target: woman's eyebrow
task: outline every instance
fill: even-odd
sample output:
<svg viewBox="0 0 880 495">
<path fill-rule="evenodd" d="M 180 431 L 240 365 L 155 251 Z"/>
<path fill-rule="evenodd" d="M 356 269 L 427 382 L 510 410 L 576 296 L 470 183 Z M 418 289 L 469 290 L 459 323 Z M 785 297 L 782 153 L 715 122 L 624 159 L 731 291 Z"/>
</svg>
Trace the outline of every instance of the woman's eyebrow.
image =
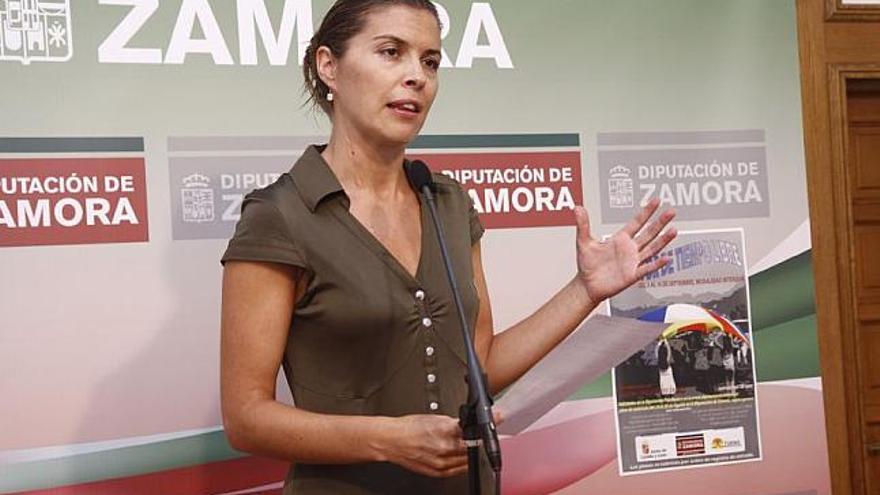
<svg viewBox="0 0 880 495">
<path fill-rule="evenodd" d="M 407 41 L 397 36 L 389 34 L 383 34 L 372 37 L 374 41 L 385 40 L 392 41 L 398 45 L 407 46 L 412 46 Z M 422 55 L 435 56 L 433 55 L 441 56 L 441 51 L 437 49 L 426 49 Z"/>
</svg>

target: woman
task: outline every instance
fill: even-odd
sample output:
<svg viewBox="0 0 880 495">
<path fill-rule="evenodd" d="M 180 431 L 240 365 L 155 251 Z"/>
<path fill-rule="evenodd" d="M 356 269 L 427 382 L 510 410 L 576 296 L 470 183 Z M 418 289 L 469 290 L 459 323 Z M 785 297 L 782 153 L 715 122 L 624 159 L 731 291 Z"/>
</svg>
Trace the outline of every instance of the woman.
<svg viewBox="0 0 880 495">
<path fill-rule="evenodd" d="M 221 362 L 223 423 L 232 446 L 240 450 L 294 461 L 284 493 L 309 494 L 420 493 L 466 493 L 466 455 L 455 416 L 466 395 L 464 353 L 455 313 L 430 221 L 402 170 L 405 146 L 419 133 L 436 94 L 440 59 L 440 28 L 436 9 L 428 0 L 340 0 L 331 8 L 311 42 L 303 64 L 309 94 L 331 119 L 333 129 L 327 146 L 309 148 L 291 171 L 271 186 L 248 195 L 242 207 L 242 218 L 224 256 Z M 661 233 L 674 214 L 667 212 L 648 223 L 658 204 L 653 202 L 605 244 L 591 238 L 586 211 L 578 207 L 577 275 L 535 314 L 495 337 L 478 242 L 483 231 L 467 195 L 451 180 L 435 174 L 438 187 L 436 197 L 478 353 L 494 393 L 513 382 L 573 330 L 599 302 L 666 263 L 663 258 L 645 263 L 675 237 L 674 229 Z M 282 365 L 297 407 L 275 401 L 275 378 Z M 489 491 L 491 471 L 483 466 L 484 489 Z"/>
</svg>

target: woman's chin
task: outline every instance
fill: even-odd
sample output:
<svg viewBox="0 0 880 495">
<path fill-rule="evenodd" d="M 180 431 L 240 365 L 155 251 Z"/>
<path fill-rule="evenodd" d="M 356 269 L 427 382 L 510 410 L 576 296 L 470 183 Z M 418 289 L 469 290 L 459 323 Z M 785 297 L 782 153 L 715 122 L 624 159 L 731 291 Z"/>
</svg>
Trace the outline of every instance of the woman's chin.
<svg viewBox="0 0 880 495">
<path fill-rule="evenodd" d="M 389 146 L 406 146 L 414 140 L 418 135 L 418 129 L 414 130 L 412 128 L 404 130 L 391 130 L 381 133 L 380 138 L 379 138 L 384 145 Z"/>
</svg>

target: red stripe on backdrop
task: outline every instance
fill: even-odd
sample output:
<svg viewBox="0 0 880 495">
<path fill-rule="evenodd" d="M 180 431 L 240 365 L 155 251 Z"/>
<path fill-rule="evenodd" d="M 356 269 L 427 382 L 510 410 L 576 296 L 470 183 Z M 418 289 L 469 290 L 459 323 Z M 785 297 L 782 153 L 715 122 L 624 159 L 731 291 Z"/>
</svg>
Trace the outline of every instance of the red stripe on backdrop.
<svg viewBox="0 0 880 495">
<path fill-rule="evenodd" d="M 54 488 L 22 492 L 17 495 L 142 495 L 209 495 L 248 489 L 282 481 L 285 477 L 290 463 L 271 459 L 252 457 L 236 459 L 136 476 L 106 480 Z M 280 494 L 280 490 L 269 490 L 249 494 Z"/>
</svg>

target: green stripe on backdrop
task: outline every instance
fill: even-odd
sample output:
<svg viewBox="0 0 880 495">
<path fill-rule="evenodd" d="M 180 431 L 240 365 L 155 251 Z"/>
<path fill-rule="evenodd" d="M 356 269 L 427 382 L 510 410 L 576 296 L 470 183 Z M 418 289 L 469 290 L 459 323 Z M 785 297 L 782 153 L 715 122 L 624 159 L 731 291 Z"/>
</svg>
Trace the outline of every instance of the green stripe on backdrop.
<svg viewBox="0 0 880 495">
<path fill-rule="evenodd" d="M 144 139 L 137 137 L 112 137 L 90 138 L 56 138 L 0 138 L 0 153 L 34 153 L 38 154 L 49 153 L 78 153 L 101 152 L 144 152 Z"/>
<path fill-rule="evenodd" d="M 55 459 L 8 465 L 0 472 L 0 493 L 39 489 L 77 484 L 114 478 L 133 476 L 242 457 L 243 455 L 230 447 L 222 430 L 183 438 Z"/>
<path fill-rule="evenodd" d="M 816 318 L 815 313 L 800 318 L 784 322 L 755 333 L 754 338 L 758 381 L 770 381 L 814 377 L 820 376 Z"/>
<path fill-rule="evenodd" d="M 812 268 L 811 251 L 807 251 L 750 277 L 750 295 L 753 327 L 759 332 L 784 322 L 816 313 L 814 283 Z"/>
<path fill-rule="evenodd" d="M 444 149 L 467 148 L 522 148 L 545 147 L 580 147 L 580 139 L 578 134 L 513 134 L 491 135 L 425 135 L 419 136 L 407 146 L 409 150 L 421 149 Z"/>
<path fill-rule="evenodd" d="M 603 375 L 593 382 L 583 387 L 568 399 L 570 400 L 574 400 L 594 398 L 609 397 L 612 395 L 612 378 L 610 372 Z"/>
</svg>

